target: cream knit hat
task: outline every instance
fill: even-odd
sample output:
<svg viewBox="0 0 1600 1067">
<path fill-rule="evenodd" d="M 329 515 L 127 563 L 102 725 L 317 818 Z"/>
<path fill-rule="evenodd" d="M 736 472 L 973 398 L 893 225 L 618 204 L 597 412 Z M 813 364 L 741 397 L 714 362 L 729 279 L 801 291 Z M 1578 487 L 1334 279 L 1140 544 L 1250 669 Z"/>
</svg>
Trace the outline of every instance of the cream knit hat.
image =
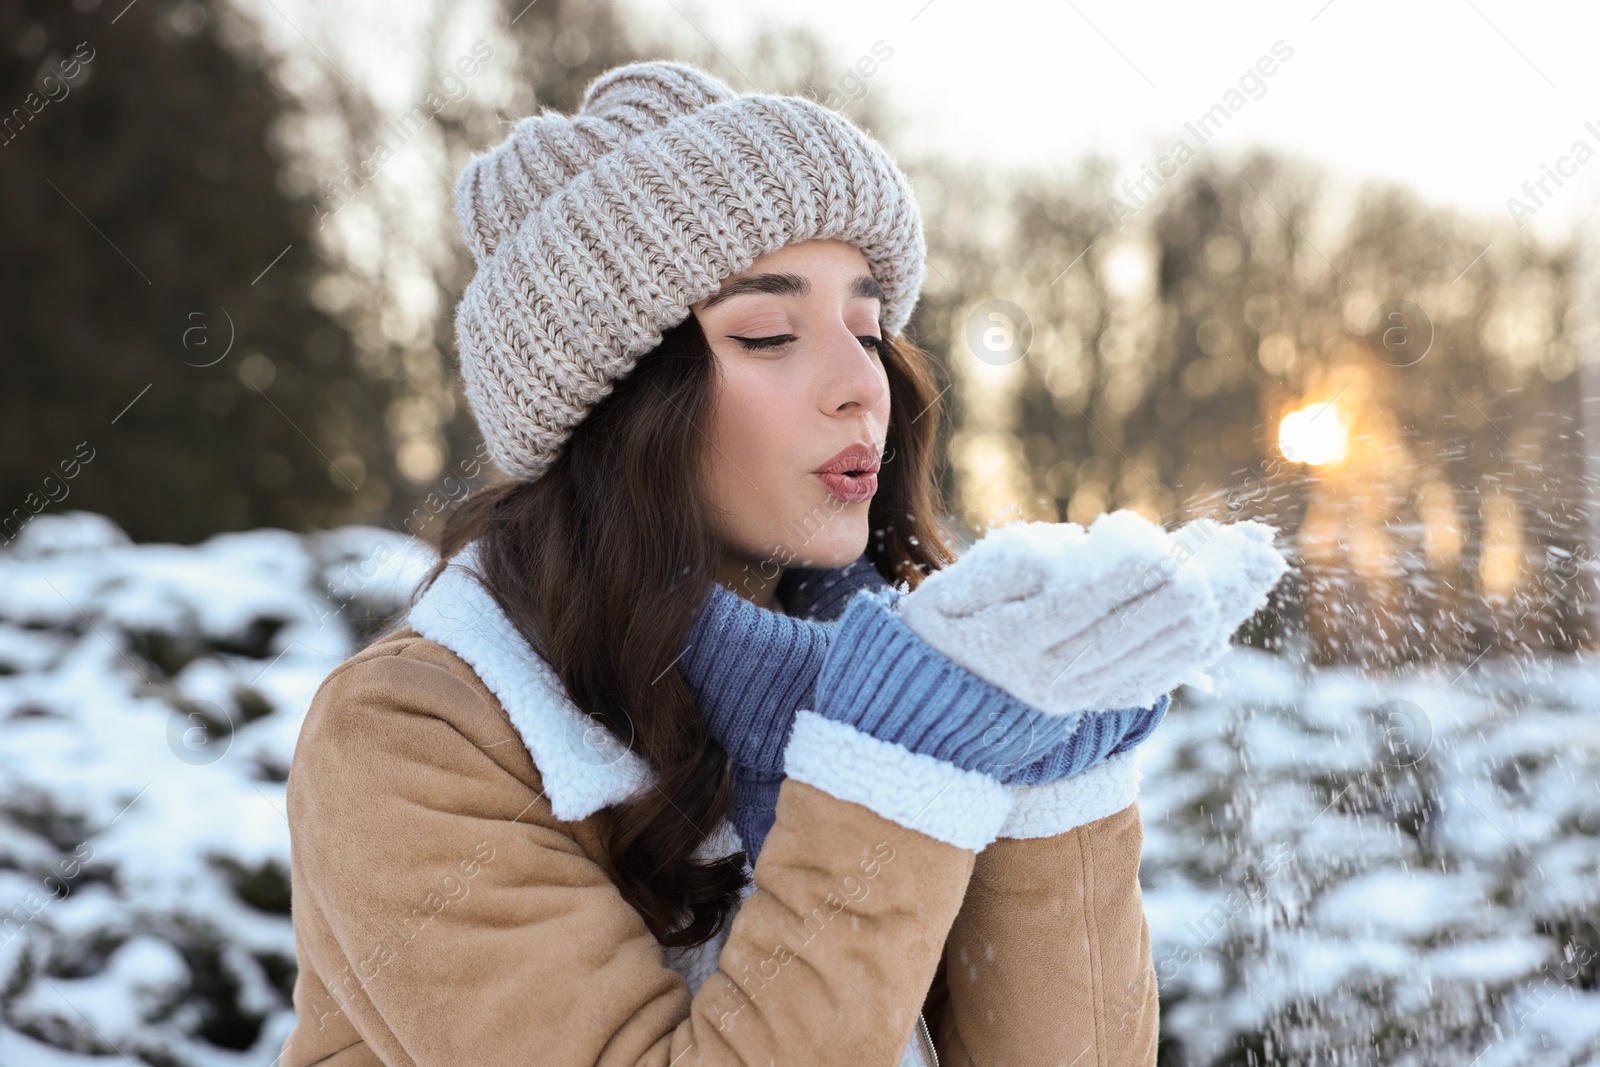
<svg viewBox="0 0 1600 1067">
<path fill-rule="evenodd" d="M 802 97 L 737 93 L 709 73 L 684 63 L 657 61 L 618 66 L 592 81 L 575 116 L 548 111 L 519 120 L 505 141 L 469 162 L 456 183 L 456 212 L 477 267 L 456 311 L 455 329 L 467 399 L 494 463 L 516 479 L 530 481 L 544 474 L 574 427 L 697 302 L 766 253 L 809 238 L 835 238 L 857 246 L 885 293 L 881 316 L 885 331 L 899 334 L 909 319 L 925 275 L 925 247 L 920 217 L 909 181 L 878 142 L 842 115 Z"/>
</svg>

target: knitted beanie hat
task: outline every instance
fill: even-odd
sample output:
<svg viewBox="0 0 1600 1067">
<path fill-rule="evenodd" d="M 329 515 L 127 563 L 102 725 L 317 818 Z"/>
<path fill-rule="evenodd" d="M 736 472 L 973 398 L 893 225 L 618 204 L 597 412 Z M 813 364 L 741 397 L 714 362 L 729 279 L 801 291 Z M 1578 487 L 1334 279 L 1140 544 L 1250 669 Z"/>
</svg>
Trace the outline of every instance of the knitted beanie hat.
<svg viewBox="0 0 1600 1067">
<path fill-rule="evenodd" d="M 885 293 L 880 316 L 886 333 L 900 333 L 910 317 L 926 272 L 921 218 L 908 180 L 880 144 L 847 118 L 804 97 L 736 93 L 713 75 L 685 63 L 656 61 L 620 65 L 594 79 L 574 116 L 547 111 L 518 121 L 505 141 L 469 162 L 456 183 L 456 212 L 477 266 L 456 311 L 455 329 L 466 395 L 492 460 L 513 478 L 532 482 L 545 472 L 577 423 L 700 301 L 765 253 L 808 239 L 839 239 L 858 247 Z"/>
</svg>

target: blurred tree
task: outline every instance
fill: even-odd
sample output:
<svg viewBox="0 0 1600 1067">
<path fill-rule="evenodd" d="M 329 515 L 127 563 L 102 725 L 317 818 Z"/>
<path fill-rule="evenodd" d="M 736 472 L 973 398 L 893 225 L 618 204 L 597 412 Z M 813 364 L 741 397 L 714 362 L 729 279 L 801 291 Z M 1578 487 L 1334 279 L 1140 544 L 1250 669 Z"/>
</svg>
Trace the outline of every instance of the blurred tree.
<svg viewBox="0 0 1600 1067">
<path fill-rule="evenodd" d="M 271 128 L 287 104 L 249 51 L 224 45 L 222 24 L 244 25 L 220 4 L 178 0 L 128 6 L 12 0 L 0 8 L 0 38 L 17 43 L 0 56 L 0 103 L 10 116 L 0 160 L 0 286 L 7 312 L 0 320 L 0 421 L 0 518 L 8 541 L 32 513 L 62 501 L 110 515 L 136 538 L 192 540 L 224 528 L 327 525 L 350 516 L 359 485 L 392 469 L 382 418 L 386 386 L 360 373 L 348 332 L 308 298 L 320 259 L 310 235 L 317 222 L 312 202 L 283 192 Z"/>
<path fill-rule="evenodd" d="M 574 112 L 588 83 L 608 68 L 654 54 L 636 27 L 611 0 L 563 0 L 536 4 L 507 0 L 460 33 L 452 32 L 462 11 L 443 3 L 430 7 L 429 25 L 420 35 L 420 85 L 438 86 L 455 76 L 464 51 L 459 42 L 480 34 L 494 54 L 470 94 L 432 116 L 429 132 L 438 150 L 416 155 L 426 173 L 415 185 L 379 185 L 365 196 L 370 211 L 361 221 L 360 242 L 331 240 L 329 276 L 341 289 L 339 317 L 361 342 L 364 363 L 400 383 L 383 416 L 390 431 L 398 472 L 384 516 L 391 526 L 425 538 L 433 537 L 447 505 L 493 474 L 460 387 L 454 333 L 454 307 L 475 269 L 454 215 L 454 183 L 469 159 L 494 147 L 521 118 L 547 109 Z M 323 166 L 333 174 L 358 165 L 373 144 L 389 136 L 391 116 L 364 93 L 346 93 L 329 77 L 325 85 L 339 93 L 343 150 Z M 407 253 L 374 258 L 365 251 L 370 243 Z M 324 200 L 338 193 L 323 181 Z"/>
</svg>

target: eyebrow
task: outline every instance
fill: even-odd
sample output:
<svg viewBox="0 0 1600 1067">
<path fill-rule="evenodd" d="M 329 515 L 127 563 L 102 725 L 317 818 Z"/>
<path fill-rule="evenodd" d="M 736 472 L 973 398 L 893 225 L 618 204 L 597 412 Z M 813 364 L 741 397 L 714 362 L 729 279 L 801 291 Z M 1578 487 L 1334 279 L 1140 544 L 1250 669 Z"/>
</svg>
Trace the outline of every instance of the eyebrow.
<svg viewBox="0 0 1600 1067">
<path fill-rule="evenodd" d="M 732 280 L 706 299 L 703 310 L 707 310 L 724 301 L 740 295 L 753 294 L 785 296 L 808 296 L 813 291 L 809 279 L 802 275 L 786 272 L 767 272 Z M 872 276 L 863 274 L 853 278 L 849 294 L 852 298 L 869 298 L 884 301 L 884 289 Z"/>
</svg>

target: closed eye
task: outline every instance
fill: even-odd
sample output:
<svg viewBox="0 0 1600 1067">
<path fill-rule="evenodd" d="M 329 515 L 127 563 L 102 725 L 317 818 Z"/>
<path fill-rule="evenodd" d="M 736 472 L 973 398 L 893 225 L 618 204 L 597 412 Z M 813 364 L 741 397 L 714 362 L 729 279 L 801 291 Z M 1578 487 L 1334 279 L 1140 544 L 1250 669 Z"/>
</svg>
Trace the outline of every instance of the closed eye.
<svg viewBox="0 0 1600 1067">
<path fill-rule="evenodd" d="M 735 335 L 729 335 L 731 339 L 736 340 L 747 350 L 756 350 L 774 348 L 796 339 L 794 335 L 786 334 L 757 338 L 752 338 Z"/>
<path fill-rule="evenodd" d="M 757 338 L 729 335 L 730 339 L 737 341 L 747 350 L 758 350 L 775 348 L 795 340 L 795 336 L 790 333 Z M 857 338 L 863 345 L 880 354 L 884 351 L 884 339 L 874 335 L 862 335 Z"/>
</svg>

